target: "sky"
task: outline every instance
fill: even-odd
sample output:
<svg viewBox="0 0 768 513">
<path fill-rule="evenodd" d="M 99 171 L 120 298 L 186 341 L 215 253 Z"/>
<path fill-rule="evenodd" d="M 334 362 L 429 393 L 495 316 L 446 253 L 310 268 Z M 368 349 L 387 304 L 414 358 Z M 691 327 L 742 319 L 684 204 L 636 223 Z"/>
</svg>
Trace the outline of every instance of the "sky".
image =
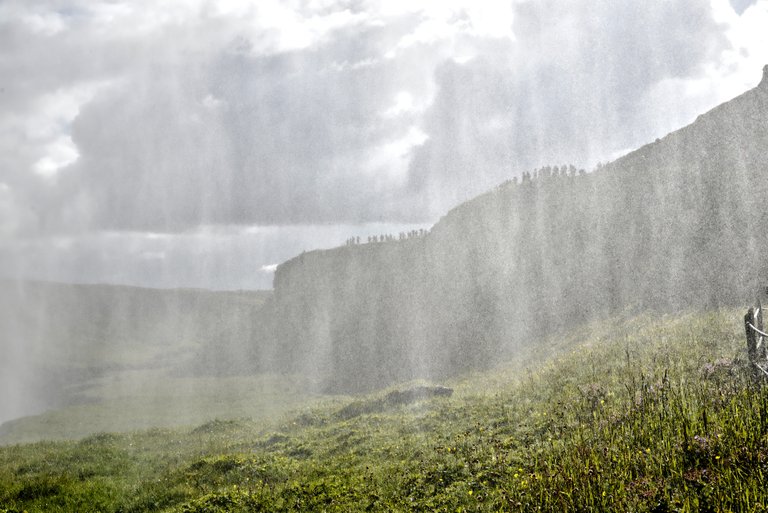
<svg viewBox="0 0 768 513">
<path fill-rule="evenodd" d="M 768 60 L 768 0 L 561 1 L 357 0 L 337 1 L 141 0 L 0 0 L 0 276 L 72 282 L 225 289 L 270 288 L 275 265 L 305 250 L 338 246 L 351 236 L 398 232 L 432 225 L 452 207 L 524 171 L 550 164 L 572 164 L 588 170 L 694 121 L 696 116 L 756 85 Z"/>
</svg>

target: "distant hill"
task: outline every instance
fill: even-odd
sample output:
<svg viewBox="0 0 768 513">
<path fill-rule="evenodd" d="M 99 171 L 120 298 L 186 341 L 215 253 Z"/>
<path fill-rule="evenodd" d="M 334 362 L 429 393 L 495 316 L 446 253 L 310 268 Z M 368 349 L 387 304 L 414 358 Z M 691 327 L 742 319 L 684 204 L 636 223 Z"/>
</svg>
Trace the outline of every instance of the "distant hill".
<svg viewBox="0 0 768 513">
<path fill-rule="evenodd" d="M 759 86 L 703 115 L 692 124 L 585 175 L 565 166 L 547 167 L 524 174 L 522 181 L 511 181 L 450 211 L 426 236 L 305 253 L 277 267 L 274 299 L 266 306 L 260 358 L 286 370 L 306 372 L 325 390 L 362 391 L 417 377 L 438 377 L 491 364 L 498 359 L 526 349 L 526 344 L 580 322 L 630 310 L 678 311 L 683 309 L 743 304 L 751 298 L 756 286 L 768 278 L 768 158 L 768 66 Z"/>
<path fill-rule="evenodd" d="M 272 293 L 265 291 L 217 292 L 195 289 L 164 290 L 110 285 L 85 285 L 5 281 L 0 284 L 0 344 L 4 358 L 0 362 L 0 378 L 5 392 L 0 397 L 0 420 L 85 400 L 82 394 L 94 380 L 104 380 L 129 370 L 162 369 L 169 373 L 213 374 L 247 372 L 254 361 L 246 358 L 252 345 L 256 313 Z"/>
</svg>

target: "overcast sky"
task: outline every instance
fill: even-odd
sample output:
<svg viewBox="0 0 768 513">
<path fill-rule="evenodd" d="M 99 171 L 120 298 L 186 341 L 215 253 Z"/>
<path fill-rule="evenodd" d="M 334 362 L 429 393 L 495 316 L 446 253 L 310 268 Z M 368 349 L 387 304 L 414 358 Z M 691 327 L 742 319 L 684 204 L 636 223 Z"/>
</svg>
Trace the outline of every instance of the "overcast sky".
<svg viewBox="0 0 768 513">
<path fill-rule="evenodd" d="M 274 265 L 305 249 L 339 245 L 348 237 L 431 225 L 453 205 L 535 166 L 569 163 L 588 169 L 693 121 L 697 115 L 756 85 L 768 60 L 768 0 L 560 1 L 275 0 L 71 1 L 0 0 L 0 268 L 4 274 L 65 281 L 122 283 L 161 287 L 270 288 Z"/>
</svg>

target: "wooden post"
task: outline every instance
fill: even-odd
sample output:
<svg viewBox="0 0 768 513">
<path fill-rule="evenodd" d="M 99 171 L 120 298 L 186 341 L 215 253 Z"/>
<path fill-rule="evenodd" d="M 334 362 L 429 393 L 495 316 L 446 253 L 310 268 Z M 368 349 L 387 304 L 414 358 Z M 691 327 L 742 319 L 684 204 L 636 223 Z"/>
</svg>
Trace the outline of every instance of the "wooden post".
<svg viewBox="0 0 768 513">
<path fill-rule="evenodd" d="M 749 362 L 753 365 L 757 360 L 757 335 L 750 325 L 754 323 L 754 310 L 751 306 L 744 318 L 745 327 L 747 342 L 747 346 Z"/>
</svg>

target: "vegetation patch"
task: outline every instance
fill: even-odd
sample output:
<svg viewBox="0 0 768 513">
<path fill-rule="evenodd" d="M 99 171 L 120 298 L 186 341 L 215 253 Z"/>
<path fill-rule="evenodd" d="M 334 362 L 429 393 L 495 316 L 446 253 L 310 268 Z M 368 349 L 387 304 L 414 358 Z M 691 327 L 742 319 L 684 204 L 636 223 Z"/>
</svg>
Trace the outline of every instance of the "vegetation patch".
<svg viewBox="0 0 768 513">
<path fill-rule="evenodd" d="M 192 430 L 163 429 L 125 434 L 99 434 L 77 442 L 49 442 L 0 448 L 0 511 L 202 512 L 305 511 L 761 511 L 768 502 L 768 389 L 755 384 L 746 363 L 740 313 L 732 310 L 667 316 L 644 316 L 586 326 L 568 336 L 546 340 L 526 358 L 449 383 L 454 393 L 438 400 L 394 401 L 406 388 L 352 401 L 343 415 L 335 405 L 318 406 L 274 425 L 256 421 L 211 421 Z"/>
</svg>

